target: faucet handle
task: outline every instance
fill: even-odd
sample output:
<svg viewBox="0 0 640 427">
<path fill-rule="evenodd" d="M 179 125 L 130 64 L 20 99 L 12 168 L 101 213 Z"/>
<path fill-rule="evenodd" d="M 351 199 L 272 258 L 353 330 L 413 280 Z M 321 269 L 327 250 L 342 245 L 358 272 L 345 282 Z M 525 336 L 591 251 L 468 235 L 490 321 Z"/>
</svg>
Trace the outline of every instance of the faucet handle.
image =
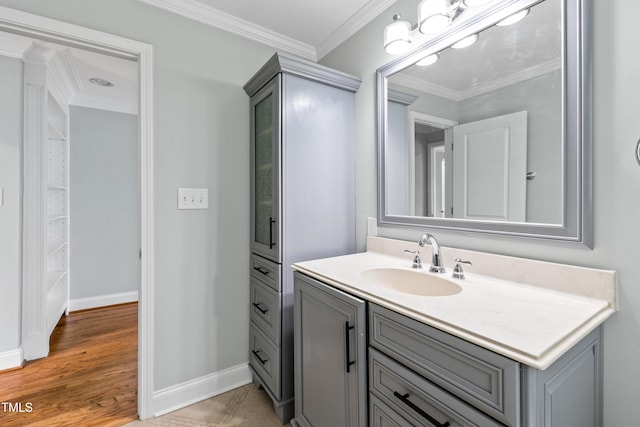
<svg viewBox="0 0 640 427">
<path fill-rule="evenodd" d="M 404 252 L 407 253 L 415 254 L 412 265 L 412 268 L 417 269 L 421 269 L 422 265 L 419 251 L 417 250 L 414 251 L 405 249 Z"/>
<path fill-rule="evenodd" d="M 453 271 L 452 276 L 453 278 L 458 279 L 465 279 L 465 277 L 463 269 L 461 265 L 462 264 L 472 265 L 471 261 L 463 260 L 460 258 L 456 258 L 455 260 L 456 264 Z"/>
</svg>

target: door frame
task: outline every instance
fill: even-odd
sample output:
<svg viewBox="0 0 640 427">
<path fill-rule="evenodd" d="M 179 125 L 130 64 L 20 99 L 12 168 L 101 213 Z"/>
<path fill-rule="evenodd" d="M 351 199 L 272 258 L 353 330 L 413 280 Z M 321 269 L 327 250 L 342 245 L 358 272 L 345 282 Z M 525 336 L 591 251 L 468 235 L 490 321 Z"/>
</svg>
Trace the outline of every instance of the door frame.
<svg viewBox="0 0 640 427">
<path fill-rule="evenodd" d="M 459 124 L 458 121 L 410 110 L 409 113 L 409 147 L 408 152 L 409 174 L 409 187 L 410 195 L 415 195 L 415 189 L 416 185 L 415 178 L 415 164 L 416 142 L 415 136 L 416 132 L 416 124 L 422 124 L 437 128 L 444 129 L 451 128 Z M 410 209 L 411 215 L 415 215 L 415 197 L 410 197 L 411 205 Z"/>
<path fill-rule="evenodd" d="M 141 270 L 139 288 L 138 325 L 138 414 L 141 420 L 153 416 L 152 396 L 153 392 L 153 299 L 154 277 L 153 226 L 154 222 L 153 155 L 153 50 L 151 45 L 84 27 L 1 6 L 0 7 L 0 30 L 93 50 L 98 52 L 137 60 L 139 71 L 139 101 L 138 122 L 140 209 Z"/>
</svg>

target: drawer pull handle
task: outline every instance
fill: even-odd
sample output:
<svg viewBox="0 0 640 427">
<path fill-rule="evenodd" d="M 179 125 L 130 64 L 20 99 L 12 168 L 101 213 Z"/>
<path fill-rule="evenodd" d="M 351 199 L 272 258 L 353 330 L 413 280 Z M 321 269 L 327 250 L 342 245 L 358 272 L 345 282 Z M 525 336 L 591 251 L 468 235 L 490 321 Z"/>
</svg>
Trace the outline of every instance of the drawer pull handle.
<svg viewBox="0 0 640 427">
<path fill-rule="evenodd" d="M 259 351 L 253 350 L 252 351 L 252 352 L 254 355 L 262 365 L 265 365 L 268 361 L 269 363 L 269 359 L 262 359 L 259 354 Z"/>
<path fill-rule="evenodd" d="M 447 427 L 451 424 L 448 421 L 443 424 L 440 423 L 434 418 L 409 400 L 409 394 L 407 393 L 403 395 L 394 390 L 394 396 L 400 400 L 436 427 Z"/>
<path fill-rule="evenodd" d="M 264 315 L 265 314 L 268 312 L 268 309 L 263 309 L 260 305 L 259 303 L 252 303 L 253 306 Z"/>
<path fill-rule="evenodd" d="M 350 366 L 355 364 L 357 362 L 355 361 L 351 361 L 350 348 L 350 330 L 354 329 L 354 326 L 350 326 L 348 321 L 346 321 L 345 324 L 345 340 L 346 362 L 346 372 L 350 374 Z"/>
<path fill-rule="evenodd" d="M 253 269 L 266 276 L 269 275 L 270 271 L 267 270 L 262 267 L 258 266 L 259 267 L 253 267 Z"/>
</svg>

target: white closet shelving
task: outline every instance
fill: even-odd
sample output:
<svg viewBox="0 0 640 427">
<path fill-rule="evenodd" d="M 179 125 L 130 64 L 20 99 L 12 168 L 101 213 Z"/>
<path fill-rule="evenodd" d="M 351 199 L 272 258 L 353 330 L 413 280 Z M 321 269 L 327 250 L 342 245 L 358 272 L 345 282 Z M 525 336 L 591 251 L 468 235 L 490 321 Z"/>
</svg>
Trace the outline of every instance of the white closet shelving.
<svg viewBox="0 0 640 427">
<path fill-rule="evenodd" d="M 25 361 L 48 356 L 50 335 L 61 317 L 68 310 L 69 300 L 69 230 L 70 226 L 69 209 L 69 131 L 68 108 L 63 95 L 57 90 L 51 69 L 48 65 L 50 58 L 41 48 L 33 48 L 24 61 L 24 125 L 25 129 L 23 145 L 23 217 L 22 344 Z"/>
<path fill-rule="evenodd" d="M 69 150 L 67 134 L 67 118 L 65 113 L 50 93 L 47 100 L 47 212 L 47 258 L 46 317 L 47 329 L 49 333 L 53 330 L 59 319 L 68 308 L 69 290 L 68 271 L 69 267 L 68 256 L 69 240 L 68 217 L 68 176 Z"/>
</svg>

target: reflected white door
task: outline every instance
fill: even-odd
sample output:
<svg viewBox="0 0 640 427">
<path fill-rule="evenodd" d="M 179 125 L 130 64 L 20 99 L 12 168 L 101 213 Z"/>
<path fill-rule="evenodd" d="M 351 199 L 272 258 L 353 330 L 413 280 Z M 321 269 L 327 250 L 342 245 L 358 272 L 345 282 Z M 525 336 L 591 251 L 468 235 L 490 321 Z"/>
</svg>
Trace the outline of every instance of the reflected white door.
<svg viewBox="0 0 640 427">
<path fill-rule="evenodd" d="M 455 126 L 453 130 L 453 156 L 454 160 L 453 181 L 454 188 L 453 217 L 468 219 L 524 222 L 526 218 L 526 167 L 527 139 L 527 112 L 523 111 Z"/>
</svg>

